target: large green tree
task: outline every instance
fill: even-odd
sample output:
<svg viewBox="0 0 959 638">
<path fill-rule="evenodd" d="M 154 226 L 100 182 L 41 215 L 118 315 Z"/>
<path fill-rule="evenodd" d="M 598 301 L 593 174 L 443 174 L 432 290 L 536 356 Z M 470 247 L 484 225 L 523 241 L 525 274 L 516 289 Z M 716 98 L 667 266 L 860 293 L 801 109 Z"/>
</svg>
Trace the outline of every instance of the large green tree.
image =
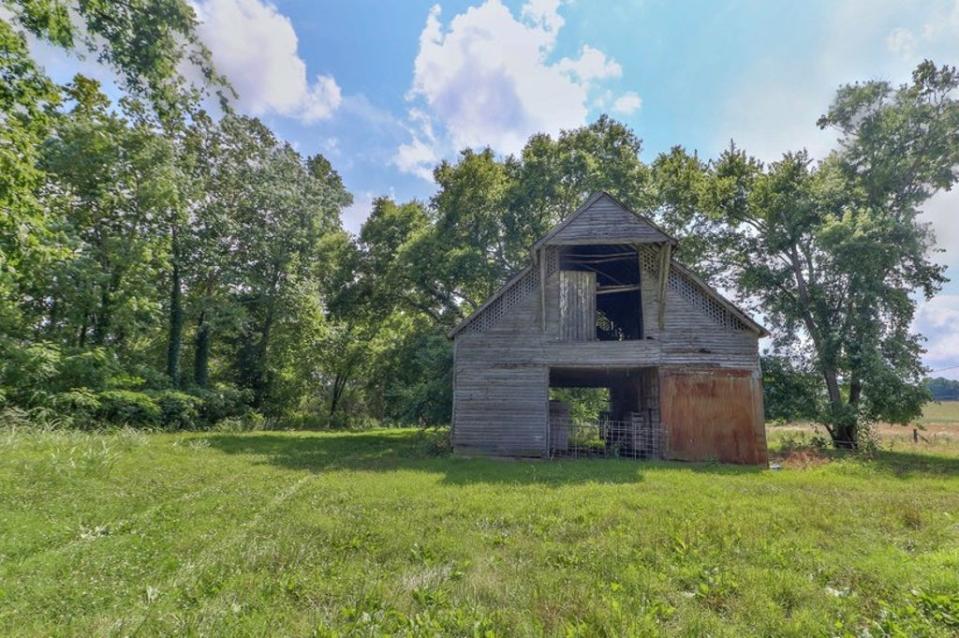
<svg viewBox="0 0 959 638">
<path fill-rule="evenodd" d="M 296 284 L 305 279 L 319 276 L 318 271 L 328 266 L 319 260 L 322 237 L 340 228 L 340 209 L 350 203 L 351 197 L 327 160 L 320 155 L 304 158 L 289 145 L 281 143 L 260 121 L 239 117 L 225 119 L 222 125 L 234 156 L 230 164 L 235 173 L 236 185 L 241 191 L 234 200 L 235 208 L 230 212 L 236 226 L 231 248 L 236 257 L 235 280 L 236 294 L 246 312 L 240 335 L 241 345 L 237 368 L 239 382 L 253 391 L 255 406 L 262 407 L 270 386 L 270 343 L 274 328 L 291 294 L 300 289 Z"/>
<path fill-rule="evenodd" d="M 954 69 L 925 62 L 914 71 L 911 83 L 897 87 L 878 81 L 841 87 L 820 126 L 836 128 L 840 134 L 839 147 L 821 162 L 814 163 L 805 152 L 789 153 L 767 167 L 733 147 L 711 164 L 698 193 L 718 260 L 725 268 L 726 281 L 765 315 L 780 348 L 793 347 L 822 380 L 822 400 L 815 413 L 838 447 L 857 447 L 864 423 L 877 420 L 904 423 L 917 416 L 928 394 L 923 386 L 922 337 L 911 330 L 917 295 L 930 299 L 944 282 L 943 267 L 934 263 L 935 243 L 930 226 L 920 220 L 920 206 L 938 191 L 951 188 L 959 175 L 959 76 Z"/>
<path fill-rule="evenodd" d="M 154 293 L 154 282 L 167 263 L 167 247 L 162 240 L 161 224 L 170 209 L 179 205 L 172 144 L 147 126 L 114 113 L 95 82 L 79 75 L 65 90 L 74 108 L 58 117 L 51 136 L 42 147 L 40 165 L 47 176 L 41 199 L 51 212 L 49 223 L 69 250 L 49 268 L 32 274 L 31 284 L 41 284 L 35 295 L 26 298 L 42 306 L 35 309 L 34 320 L 48 335 L 75 346 L 114 344 L 121 348 L 137 342 L 137 336 L 153 325 L 160 304 Z M 124 110 L 137 112 L 136 102 L 124 103 Z"/>
</svg>

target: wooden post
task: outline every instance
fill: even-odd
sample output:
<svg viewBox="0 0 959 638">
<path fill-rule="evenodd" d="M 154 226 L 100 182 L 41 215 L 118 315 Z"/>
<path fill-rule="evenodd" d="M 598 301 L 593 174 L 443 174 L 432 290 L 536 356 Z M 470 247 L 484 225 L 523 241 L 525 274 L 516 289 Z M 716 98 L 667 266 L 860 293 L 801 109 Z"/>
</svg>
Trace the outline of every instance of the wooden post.
<svg viewBox="0 0 959 638">
<path fill-rule="evenodd" d="M 666 298 L 668 279 L 671 261 L 671 244 L 665 242 L 661 248 L 661 257 L 659 273 L 659 294 L 658 325 L 660 330 L 664 329 L 665 318 Z"/>
<path fill-rule="evenodd" d="M 641 251 L 641 244 L 633 244 L 637 257 L 638 279 L 640 286 L 640 291 L 642 291 L 643 273 L 643 267 Z M 640 323 L 643 333 L 645 333 L 647 329 L 647 325 L 644 310 L 644 300 L 641 292 L 639 296 L 640 302 L 639 307 Z M 639 338 L 645 338 L 646 334 L 642 334 Z"/>
<path fill-rule="evenodd" d="M 546 255 L 547 247 L 544 247 L 539 250 L 538 255 L 540 270 L 540 291 L 541 313 L 541 329 L 544 334 L 546 331 L 546 281 L 547 277 L 546 272 Z"/>
</svg>

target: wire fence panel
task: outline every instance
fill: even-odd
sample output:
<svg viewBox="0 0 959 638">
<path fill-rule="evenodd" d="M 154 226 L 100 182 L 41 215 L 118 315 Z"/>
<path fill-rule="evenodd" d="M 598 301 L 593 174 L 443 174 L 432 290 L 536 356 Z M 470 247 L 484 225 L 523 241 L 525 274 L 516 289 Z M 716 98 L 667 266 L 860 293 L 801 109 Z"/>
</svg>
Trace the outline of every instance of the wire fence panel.
<svg viewBox="0 0 959 638">
<path fill-rule="evenodd" d="M 631 413 L 628 420 L 601 419 L 595 423 L 575 423 L 565 416 L 554 415 L 550 422 L 550 458 L 619 458 L 652 459 L 664 458 L 666 438 L 659 417 L 658 410 L 651 409 L 636 413 Z"/>
</svg>

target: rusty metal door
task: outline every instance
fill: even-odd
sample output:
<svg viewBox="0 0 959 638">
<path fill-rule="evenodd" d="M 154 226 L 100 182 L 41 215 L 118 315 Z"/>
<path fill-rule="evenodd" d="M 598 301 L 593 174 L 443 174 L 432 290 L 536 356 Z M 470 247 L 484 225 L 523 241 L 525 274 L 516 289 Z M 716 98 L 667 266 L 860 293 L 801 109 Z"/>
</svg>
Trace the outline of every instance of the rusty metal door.
<svg viewBox="0 0 959 638">
<path fill-rule="evenodd" d="M 768 461 L 763 414 L 762 391 L 759 376 L 748 370 L 708 369 L 662 369 L 660 373 L 660 394 L 662 419 L 667 433 L 669 458 L 692 461 L 718 461 L 732 463 L 765 465 Z"/>
</svg>

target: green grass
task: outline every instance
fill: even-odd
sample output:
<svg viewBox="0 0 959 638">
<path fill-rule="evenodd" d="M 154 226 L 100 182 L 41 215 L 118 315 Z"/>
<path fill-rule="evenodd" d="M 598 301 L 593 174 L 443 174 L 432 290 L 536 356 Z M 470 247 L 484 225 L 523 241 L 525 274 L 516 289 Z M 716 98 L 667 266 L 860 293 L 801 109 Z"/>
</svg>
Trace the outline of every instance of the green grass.
<svg viewBox="0 0 959 638">
<path fill-rule="evenodd" d="M 437 457 L 432 437 L 409 429 L 360 433 L 138 434 L 0 432 L 0 635 L 545 635 L 829 636 L 834 635 L 955 635 L 959 626 L 959 456 L 954 449 L 916 451 L 900 446 L 871 460 L 845 459 L 778 471 L 728 466 L 601 460 L 513 462 Z"/>
</svg>

